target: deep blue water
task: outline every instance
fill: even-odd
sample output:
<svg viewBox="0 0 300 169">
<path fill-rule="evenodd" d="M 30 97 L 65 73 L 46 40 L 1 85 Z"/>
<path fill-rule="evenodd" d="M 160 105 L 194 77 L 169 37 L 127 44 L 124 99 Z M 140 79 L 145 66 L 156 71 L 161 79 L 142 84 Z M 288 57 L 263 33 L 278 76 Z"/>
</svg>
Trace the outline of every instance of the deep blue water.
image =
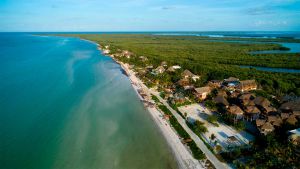
<svg viewBox="0 0 300 169">
<path fill-rule="evenodd" d="M 176 168 L 176 163 L 165 141 L 159 132 L 147 111 L 146 111 L 133 90 L 128 79 L 120 70 L 120 66 L 114 62 L 111 58 L 101 55 L 95 44 L 75 38 L 40 36 L 35 36 L 28 34 L 6 34 L 0 33 L 0 153 L 0 169 L 42 169 L 55 168 L 74 169 L 91 168 Z"/>
</svg>

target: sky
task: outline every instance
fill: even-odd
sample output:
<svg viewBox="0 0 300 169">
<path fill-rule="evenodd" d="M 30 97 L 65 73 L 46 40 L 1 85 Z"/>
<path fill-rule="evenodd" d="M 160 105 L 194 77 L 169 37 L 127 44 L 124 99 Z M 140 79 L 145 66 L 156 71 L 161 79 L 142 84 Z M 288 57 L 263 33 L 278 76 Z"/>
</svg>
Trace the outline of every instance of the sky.
<svg viewBox="0 0 300 169">
<path fill-rule="evenodd" d="M 15 32 L 19 31 L 26 32 L 36 32 L 89 31 L 300 31 L 300 0 L 0 0 L 0 32 Z"/>
</svg>

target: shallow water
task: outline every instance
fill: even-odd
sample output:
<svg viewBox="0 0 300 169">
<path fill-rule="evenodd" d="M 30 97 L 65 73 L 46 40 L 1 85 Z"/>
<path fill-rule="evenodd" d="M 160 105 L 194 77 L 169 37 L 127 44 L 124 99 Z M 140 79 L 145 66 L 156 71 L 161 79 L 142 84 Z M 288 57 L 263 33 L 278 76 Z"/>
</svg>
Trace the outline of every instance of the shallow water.
<svg viewBox="0 0 300 169">
<path fill-rule="evenodd" d="M 51 168 L 68 168 L 72 169 L 91 168 L 177 168 L 175 160 L 162 136 L 130 85 L 128 78 L 122 74 L 120 67 L 110 58 L 100 54 L 95 44 L 73 38 L 38 36 L 19 34 L 0 34 L 0 96 L 0 168 L 44 169 Z"/>
</svg>

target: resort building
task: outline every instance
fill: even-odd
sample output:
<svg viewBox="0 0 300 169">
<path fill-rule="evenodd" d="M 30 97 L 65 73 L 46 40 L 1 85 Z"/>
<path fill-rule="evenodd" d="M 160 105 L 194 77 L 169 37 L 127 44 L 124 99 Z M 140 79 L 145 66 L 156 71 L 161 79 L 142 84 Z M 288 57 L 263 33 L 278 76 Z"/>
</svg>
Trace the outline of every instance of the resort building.
<svg viewBox="0 0 300 169">
<path fill-rule="evenodd" d="M 167 63 L 168 62 L 165 61 L 161 62 L 160 66 L 167 67 Z"/>
<path fill-rule="evenodd" d="M 243 81 L 239 81 L 241 82 L 237 85 L 237 89 L 243 92 L 246 91 L 252 90 L 256 90 L 257 89 L 257 85 L 255 81 L 256 80 L 245 80 Z"/>
<path fill-rule="evenodd" d="M 252 121 L 258 119 L 260 114 L 260 111 L 256 106 L 252 105 L 248 105 L 250 106 L 246 106 L 245 111 L 246 115 L 246 119 L 249 121 Z"/>
<path fill-rule="evenodd" d="M 213 88 L 220 88 L 222 84 L 222 81 L 220 80 L 212 80 L 208 82 L 208 86 L 212 87 Z"/>
<path fill-rule="evenodd" d="M 209 87 L 201 87 L 199 88 L 195 88 L 194 91 L 195 96 L 200 100 L 202 100 L 206 99 L 207 95 L 211 92 L 211 88 Z"/>
<path fill-rule="evenodd" d="M 229 107 L 229 103 L 223 94 L 219 94 L 213 99 L 216 104 L 224 106 L 227 108 Z"/>
<path fill-rule="evenodd" d="M 188 70 L 184 70 L 183 74 L 182 72 L 182 77 L 186 79 L 189 79 L 190 78 L 194 81 L 196 81 L 200 79 L 200 76 L 196 75 L 195 75 L 191 72 Z"/>
<path fill-rule="evenodd" d="M 160 74 L 165 72 L 165 68 L 162 66 L 158 66 L 154 71 L 155 74 Z"/>
<path fill-rule="evenodd" d="M 269 133 L 274 131 L 275 129 L 271 123 L 269 122 L 264 123 L 260 128 L 260 131 L 262 134 L 267 135 Z"/>
<path fill-rule="evenodd" d="M 235 105 L 231 106 L 228 108 L 228 113 L 234 116 L 234 120 L 238 120 L 243 119 L 244 115 L 244 114 L 243 110 L 239 107 Z"/>
</svg>

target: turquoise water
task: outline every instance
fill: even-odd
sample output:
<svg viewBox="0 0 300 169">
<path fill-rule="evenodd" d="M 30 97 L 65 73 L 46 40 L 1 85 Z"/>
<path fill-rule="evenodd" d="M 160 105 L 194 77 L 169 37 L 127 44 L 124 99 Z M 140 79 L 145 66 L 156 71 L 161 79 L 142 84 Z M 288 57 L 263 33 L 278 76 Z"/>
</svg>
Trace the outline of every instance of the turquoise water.
<svg viewBox="0 0 300 169">
<path fill-rule="evenodd" d="M 19 34 L 0 34 L 0 132 L 0 168 L 11 169 L 35 169 L 60 168 L 79 169 L 86 168 L 90 169 L 97 168 L 177 168 L 176 163 L 165 141 L 149 115 L 133 90 L 127 77 L 122 74 L 120 67 L 111 58 L 101 55 L 97 50 L 96 45 L 89 42 L 73 38 L 38 36 Z"/>
</svg>

